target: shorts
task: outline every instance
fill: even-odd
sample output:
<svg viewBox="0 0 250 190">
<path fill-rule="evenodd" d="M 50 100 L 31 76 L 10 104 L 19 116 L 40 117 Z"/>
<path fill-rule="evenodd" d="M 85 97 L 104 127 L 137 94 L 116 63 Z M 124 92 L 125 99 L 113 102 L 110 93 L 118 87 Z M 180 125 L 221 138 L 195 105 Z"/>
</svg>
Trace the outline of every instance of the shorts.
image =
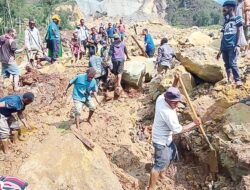
<svg viewBox="0 0 250 190">
<path fill-rule="evenodd" d="M 18 65 L 14 62 L 15 63 L 8 64 L 2 63 L 2 76 L 5 78 L 9 78 L 11 74 L 12 75 L 16 75 L 20 76 L 20 71 Z"/>
<path fill-rule="evenodd" d="M 90 111 L 95 111 L 96 108 L 92 100 L 91 99 L 89 100 L 85 100 L 87 101 L 83 102 L 76 100 L 72 100 L 74 101 L 74 105 L 73 110 L 75 116 L 79 116 L 81 115 L 81 111 L 82 111 L 84 105 L 89 108 Z"/>
<path fill-rule="evenodd" d="M 44 57 L 43 52 L 38 50 L 30 50 L 32 51 L 28 51 L 29 59 L 31 60 L 35 60 L 40 59 Z"/>
<path fill-rule="evenodd" d="M 111 71 L 114 75 L 122 74 L 124 70 L 124 60 L 112 60 L 113 67 Z"/>
<path fill-rule="evenodd" d="M 10 128 L 8 124 L 7 119 L 6 117 L 0 114 L 0 140 L 8 139 L 10 135 Z"/>
<path fill-rule="evenodd" d="M 178 152 L 175 144 L 172 142 L 168 147 L 166 144 L 166 146 L 155 143 L 153 143 L 154 149 L 155 147 L 154 164 L 153 169 L 156 171 L 162 171 L 167 167 L 170 165 L 171 161 L 177 160 L 178 158 Z"/>
<path fill-rule="evenodd" d="M 150 50 L 146 51 L 146 53 L 148 56 L 148 57 L 152 58 L 153 57 L 155 53 L 155 49 Z"/>
</svg>

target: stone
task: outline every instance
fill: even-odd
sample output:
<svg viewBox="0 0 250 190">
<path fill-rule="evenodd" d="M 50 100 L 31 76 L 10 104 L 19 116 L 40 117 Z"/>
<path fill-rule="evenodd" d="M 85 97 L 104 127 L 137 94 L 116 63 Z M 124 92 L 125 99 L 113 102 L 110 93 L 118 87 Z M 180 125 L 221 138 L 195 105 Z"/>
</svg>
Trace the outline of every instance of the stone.
<svg viewBox="0 0 250 190">
<path fill-rule="evenodd" d="M 223 143 L 219 150 L 220 154 L 220 161 L 223 167 L 226 168 L 230 175 L 233 180 L 236 181 L 240 180 L 244 176 L 249 175 L 250 171 L 250 131 L 250 120 L 249 116 L 250 112 L 250 107 L 242 103 L 238 103 L 227 109 L 224 115 L 224 123 L 222 129 L 224 133 L 224 137 L 221 133 L 221 138 L 223 138 L 226 143 Z M 241 143 L 231 143 L 235 141 L 240 139 Z"/>
<path fill-rule="evenodd" d="M 244 142 L 250 142 L 250 108 L 249 106 L 245 104 L 239 103 L 229 108 L 225 114 L 226 121 L 224 127 L 223 125 L 223 130 L 226 135 L 232 140 L 238 139 Z"/>
<path fill-rule="evenodd" d="M 142 86 L 143 78 L 145 74 L 146 70 L 146 66 L 145 63 L 134 60 L 126 62 L 125 62 L 123 75 L 122 78 L 122 83 L 138 88 Z"/>
<path fill-rule="evenodd" d="M 83 144 L 72 134 L 60 135 L 55 129 L 43 143 L 36 147 L 32 154 L 22 165 L 19 171 L 18 176 L 27 180 L 29 184 L 29 189 L 82 189 L 95 190 L 100 189 L 111 190 L 115 189 L 118 190 L 122 190 L 122 187 L 117 177 L 112 172 L 108 159 L 102 149 L 97 146 L 91 151 L 87 150 Z"/>
<path fill-rule="evenodd" d="M 151 59 L 147 59 L 145 62 L 146 69 L 145 76 L 145 82 L 150 82 L 154 75 L 156 74 L 155 65 L 154 60 L 155 62 L 155 58 L 149 58 Z"/>
<path fill-rule="evenodd" d="M 191 44 L 195 46 L 199 46 L 206 45 L 210 44 L 212 42 L 212 38 L 206 34 L 203 33 L 199 31 L 194 31 L 196 32 L 191 33 L 189 37 L 187 38 L 186 42 Z"/>
<path fill-rule="evenodd" d="M 222 61 L 218 61 L 215 59 L 216 53 L 213 49 L 206 47 L 207 48 L 199 47 L 191 47 L 193 48 L 186 49 L 183 51 L 177 53 L 177 58 L 186 69 L 186 70 L 202 79 L 203 80 L 207 82 L 215 83 L 222 80 L 224 77 L 224 68 L 223 63 Z"/>
</svg>

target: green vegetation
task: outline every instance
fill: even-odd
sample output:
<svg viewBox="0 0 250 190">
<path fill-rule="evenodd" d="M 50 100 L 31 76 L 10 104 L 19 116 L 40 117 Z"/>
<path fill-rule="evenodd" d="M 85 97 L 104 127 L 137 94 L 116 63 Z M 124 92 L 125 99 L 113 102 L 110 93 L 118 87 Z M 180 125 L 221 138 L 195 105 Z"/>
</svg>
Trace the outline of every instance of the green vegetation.
<svg viewBox="0 0 250 190">
<path fill-rule="evenodd" d="M 25 27 L 27 24 L 28 19 L 32 18 L 36 20 L 37 26 L 42 29 L 45 30 L 49 22 L 55 8 L 59 3 L 68 2 L 70 2 L 67 0 L 0 0 L 0 34 L 4 33 L 5 29 L 10 27 L 14 27 L 19 30 L 20 26 Z M 70 29 L 69 20 L 70 22 L 70 18 L 69 15 L 72 14 L 66 11 L 60 11 L 56 13 L 59 14 L 62 18 L 62 20 L 61 27 L 65 29 Z"/>
<path fill-rule="evenodd" d="M 177 26 L 187 26 L 185 27 L 192 26 L 203 26 L 216 25 L 220 24 L 223 18 L 222 16 L 221 7 L 213 1 L 211 0 L 167 0 L 169 6 L 167 10 L 167 14 L 166 18 L 170 24 Z"/>
</svg>

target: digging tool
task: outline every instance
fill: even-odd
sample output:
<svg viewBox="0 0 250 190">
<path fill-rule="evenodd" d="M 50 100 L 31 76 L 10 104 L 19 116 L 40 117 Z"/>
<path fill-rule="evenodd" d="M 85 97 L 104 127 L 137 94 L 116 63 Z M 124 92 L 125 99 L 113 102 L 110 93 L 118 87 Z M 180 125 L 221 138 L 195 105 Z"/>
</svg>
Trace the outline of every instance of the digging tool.
<svg viewBox="0 0 250 190">
<path fill-rule="evenodd" d="M 133 25 L 134 30 L 136 35 L 137 35 L 137 30 L 136 25 Z"/>
<path fill-rule="evenodd" d="M 217 155 L 216 151 L 210 142 L 206 134 L 202 125 L 203 124 L 199 125 L 199 128 L 201 132 L 209 146 L 210 149 L 208 157 L 208 163 L 210 172 L 214 174 L 214 173 L 218 173 L 218 164 Z M 185 97 L 186 98 L 195 119 L 198 119 L 198 116 L 191 101 L 184 84 L 181 78 L 182 77 L 179 77 L 179 81 Z"/>
<path fill-rule="evenodd" d="M 71 130 L 76 137 L 88 148 L 92 150 L 95 146 L 92 142 L 82 135 L 78 129 L 72 126 L 71 128 L 70 126 Z"/>
<path fill-rule="evenodd" d="M 139 43 L 135 37 L 136 36 L 131 35 L 132 38 L 135 42 L 141 51 L 143 55 L 144 56 L 148 58 L 148 56 L 145 51 Z"/>
</svg>

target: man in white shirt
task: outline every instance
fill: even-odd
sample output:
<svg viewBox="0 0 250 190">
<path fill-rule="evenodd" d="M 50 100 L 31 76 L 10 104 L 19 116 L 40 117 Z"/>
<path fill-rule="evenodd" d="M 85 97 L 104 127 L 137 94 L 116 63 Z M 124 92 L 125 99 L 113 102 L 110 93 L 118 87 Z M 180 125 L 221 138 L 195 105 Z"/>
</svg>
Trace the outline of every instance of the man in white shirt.
<svg viewBox="0 0 250 190">
<path fill-rule="evenodd" d="M 43 51 L 43 47 L 41 37 L 39 31 L 36 27 L 36 24 L 34 20 L 30 18 L 28 27 L 25 31 L 25 46 L 28 51 L 28 58 L 31 65 L 39 68 L 41 67 L 40 62 L 45 60 L 50 61 L 47 56 L 44 55 Z M 35 60 L 37 60 L 37 63 L 35 63 Z"/>
<path fill-rule="evenodd" d="M 86 51 L 87 46 L 87 42 L 89 35 L 89 30 L 85 25 L 84 19 L 81 19 L 80 21 L 80 25 L 78 26 L 77 27 L 75 31 L 76 32 L 77 32 L 78 39 L 80 44 L 84 47 L 85 53 Z"/>
<path fill-rule="evenodd" d="M 154 165 L 151 172 L 149 186 L 146 190 L 153 190 L 159 177 L 164 178 L 164 171 L 170 164 L 170 162 L 176 159 L 178 154 L 176 146 L 172 139 L 173 134 L 183 133 L 188 131 L 192 129 L 200 124 L 200 119 L 196 120 L 189 124 L 185 126 L 181 126 L 178 119 L 176 111 L 178 104 L 181 100 L 181 95 L 179 89 L 175 87 L 169 87 L 165 93 L 159 96 L 156 102 L 155 115 L 154 121 L 153 125 L 152 136 L 153 145 L 155 149 L 155 156 Z M 177 76 L 175 79 L 175 85 L 179 81 Z"/>
</svg>

